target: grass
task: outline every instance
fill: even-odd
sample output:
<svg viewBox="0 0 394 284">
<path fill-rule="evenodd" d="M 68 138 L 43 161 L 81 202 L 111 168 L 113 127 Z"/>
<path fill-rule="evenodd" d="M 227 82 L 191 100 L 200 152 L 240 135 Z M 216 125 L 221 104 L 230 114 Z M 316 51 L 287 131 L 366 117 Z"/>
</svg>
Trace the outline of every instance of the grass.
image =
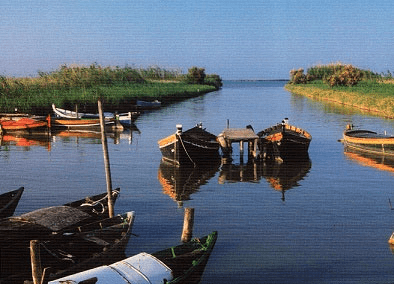
<svg viewBox="0 0 394 284">
<path fill-rule="evenodd" d="M 293 93 L 310 97 L 317 100 L 328 101 L 369 111 L 383 117 L 394 118 L 394 84 L 386 82 L 379 82 L 376 80 L 368 80 L 359 82 L 358 84 L 352 87 L 340 86 L 330 87 L 321 80 L 317 80 L 307 84 L 287 84 L 285 88 Z"/>
<path fill-rule="evenodd" d="M 136 69 L 128 67 L 103 67 L 93 64 L 87 67 L 81 66 L 68 67 L 63 65 L 59 70 L 48 73 L 39 73 L 40 77 L 32 78 L 8 78 L 0 75 L 0 112 L 12 112 L 16 109 L 20 112 L 36 114 L 46 114 L 51 113 L 51 104 L 53 103 L 60 107 L 67 107 L 77 104 L 85 107 L 96 108 L 99 97 L 103 102 L 105 110 L 112 111 L 130 111 L 129 106 L 138 99 L 147 100 L 160 100 L 164 104 L 207 93 L 216 90 L 215 86 L 207 84 L 193 84 L 186 80 L 187 76 L 177 71 L 168 71 L 160 68 Z"/>
</svg>

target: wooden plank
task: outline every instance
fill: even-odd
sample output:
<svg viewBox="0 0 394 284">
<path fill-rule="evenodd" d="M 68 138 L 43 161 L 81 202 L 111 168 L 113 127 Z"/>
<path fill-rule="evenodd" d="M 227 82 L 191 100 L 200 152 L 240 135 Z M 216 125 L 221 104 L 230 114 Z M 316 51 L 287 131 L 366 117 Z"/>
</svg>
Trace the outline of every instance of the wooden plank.
<svg viewBox="0 0 394 284">
<path fill-rule="evenodd" d="M 227 140 L 229 140 L 233 142 L 241 141 L 245 141 L 257 139 L 260 138 L 254 132 L 253 130 L 246 128 L 226 128 L 222 133 L 223 137 Z"/>
</svg>

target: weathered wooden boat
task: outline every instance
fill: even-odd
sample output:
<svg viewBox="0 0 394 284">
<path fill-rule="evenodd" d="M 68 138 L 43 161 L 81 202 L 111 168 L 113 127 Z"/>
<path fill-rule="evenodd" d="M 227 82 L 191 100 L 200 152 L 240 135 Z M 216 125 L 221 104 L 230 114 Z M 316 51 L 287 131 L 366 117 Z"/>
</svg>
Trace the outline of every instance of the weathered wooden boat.
<svg viewBox="0 0 394 284">
<path fill-rule="evenodd" d="M 47 129 L 48 125 L 47 121 L 43 120 L 39 120 L 27 117 L 19 117 L 15 119 L 6 118 L 0 119 L 0 133 L 2 132 L 6 133 L 15 132 L 31 132 L 34 130 L 38 130 Z"/>
<path fill-rule="evenodd" d="M 89 119 L 99 119 L 99 114 L 78 112 L 64 109 L 56 107 L 53 103 L 52 105 L 52 109 L 56 116 L 63 118 L 74 119 L 78 118 Z M 137 119 L 140 114 L 139 112 L 135 111 L 134 112 L 130 112 L 117 114 L 110 112 L 104 112 L 103 114 L 105 119 L 110 120 L 118 120 L 122 125 L 129 126 Z"/>
<path fill-rule="evenodd" d="M 39 240 L 37 245 L 34 248 L 34 253 L 40 256 L 38 261 L 31 263 L 29 246 L 24 246 L 20 244 L 13 246 L 4 247 L 4 245 L 0 246 L 2 257 L 6 257 L 10 260 L 1 266 L 0 283 L 21 283 L 32 278 L 31 266 L 34 265 L 35 270 L 49 268 L 46 272 L 46 280 L 53 279 L 76 273 L 120 260 L 124 258 L 124 251 L 131 235 L 133 223 L 134 223 L 135 213 L 131 211 L 111 218 L 104 219 L 74 228 L 64 230 L 61 234 L 57 234 L 45 240 Z M 15 247 L 19 248 L 15 252 Z"/>
<path fill-rule="evenodd" d="M 379 134 L 376 132 L 365 130 L 354 129 L 352 125 L 347 125 L 347 126 L 343 134 L 343 141 L 345 146 L 350 148 L 355 149 L 366 152 L 376 154 L 381 154 L 390 156 L 394 156 L 394 136 L 389 135 L 385 134 Z"/>
<path fill-rule="evenodd" d="M 0 218 L 4 218 L 9 217 L 13 215 L 15 210 L 24 191 L 24 187 L 20 187 L 19 189 L 4 193 L 0 195 Z"/>
<path fill-rule="evenodd" d="M 52 117 L 50 122 L 51 128 L 56 129 L 79 130 L 95 130 L 99 131 L 101 128 L 100 123 L 100 119 L 95 119 L 73 118 L 75 119 L 67 118 L 60 118 Z M 123 130 L 123 126 L 114 119 L 105 119 L 104 121 L 106 130 L 109 131 L 119 130 L 119 131 Z"/>
<path fill-rule="evenodd" d="M 156 284 L 163 283 L 171 284 L 180 283 L 187 283 L 191 284 L 200 282 L 201 277 L 217 239 L 217 231 L 210 234 L 200 239 L 196 238 L 187 243 L 173 247 L 151 254 L 145 253 L 141 253 L 110 265 L 102 266 L 89 270 L 52 281 L 48 284 L 65 283 L 91 283 L 100 284 L 109 283 L 113 284 L 136 283 Z"/>
<path fill-rule="evenodd" d="M 4 242 L 9 242 L 36 239 L 41 240 L 61 233 L 66 230 L 109 217 L 108 206 L 108 196 L 106 192 L 95 196 L 88 197 L 59 206 L 53 206 L 36 210 L 16 216 L 5 218 L 0 220 L 0 240 Z M 115 202 L 119 194 L 119 189 L 115 189 L 112 194 L 112 202 Z"/>
<path fill-rule="evenodd" d="M 219 144 L 216 139 L 216 136 L 203 129 L 201 122 L 194 127 L 186 131 L 182 131 L 182 125 L 177 125 L 177 129 L 176 133 L 169 136 L 158 141 L 159 146 L 163 159 L 167 161 L 178 165 L 191 164 L 195 165 L 199 164 L 210 163 L 212 159 L 216 159 L 219 155 Z"/>
<path fill-rule="evenodd" d="M 281 123 L 261 131 L 256 134 L 260 137 L 259 143 L 260 157 L 264 159 L 283 160 L 304 158 L 308 158 L 308 150 L 312 137 L 310 133 L 298 127 L 289 124 L 287 117 Z"/>
</svg>

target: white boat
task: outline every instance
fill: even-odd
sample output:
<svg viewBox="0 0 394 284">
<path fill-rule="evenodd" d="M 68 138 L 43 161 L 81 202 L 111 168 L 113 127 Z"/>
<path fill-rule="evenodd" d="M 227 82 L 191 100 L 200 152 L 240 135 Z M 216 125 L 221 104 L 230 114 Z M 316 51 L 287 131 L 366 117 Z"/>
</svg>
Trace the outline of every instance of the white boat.
<svg viewBox="0 0 394 284">
<path fill-rule="evenodd" d="M 77 118 L 84 118 L 95 119 L 99 118 L 99 114 L 87 113 L 82 113 L 64 109 L 56 107 L 55 104 L 52 104 L 52 108 L 57 117 L 64 118 L 74 119 Z M 122 125 L 128 126 L 132 125 L 135 120 L 139 115 L 141 113 L 137 112 L 130 112 L 118 114 L 116 114 L 109 112 L 104 112 L 103 114 L 105 119 L 112 119 L 117 118 Z"/>
</svg>

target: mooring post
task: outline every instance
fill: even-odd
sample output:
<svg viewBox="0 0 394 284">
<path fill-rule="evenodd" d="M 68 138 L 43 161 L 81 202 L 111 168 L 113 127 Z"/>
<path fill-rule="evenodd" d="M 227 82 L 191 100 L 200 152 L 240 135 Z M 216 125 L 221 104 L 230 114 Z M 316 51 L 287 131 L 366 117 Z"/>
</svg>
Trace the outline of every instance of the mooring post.
<svg viewBox="0 0 394 284">
<path fill-rule="evenodd" d="M 40 251 L 39 247 L 40 245 L 38 240 L 31 240 L 30 243 L 30 253 L 31 261 L 32 275 L 33 283 L 36 284 L 41 284 L 42 274 L 41 264 L 40 255 Z"/>
<path fill-rule="evenodd" d="M 98 106 L 100 122 L 101 134 L 101 138 L 103 151 L 105 168 L 108 199 L 108 206 L 109 216 L 111 219 L 114 215 L 114 212 L 112 196 L 112 183 L 111 176 L 109 159 L 107 141 L 105 131 L 105 123 L 102 106 L 101 100 L 99 98 L 98 102 Z"/>
<path fill-rule="evenodd" d="M 194 216 L 194 208 L 185 208 L 184 219 L 183 229 L 182 234 L 181 241 L 185 243 L 190 241 L 192 237 L 193 230 Z"/>
</svg>

